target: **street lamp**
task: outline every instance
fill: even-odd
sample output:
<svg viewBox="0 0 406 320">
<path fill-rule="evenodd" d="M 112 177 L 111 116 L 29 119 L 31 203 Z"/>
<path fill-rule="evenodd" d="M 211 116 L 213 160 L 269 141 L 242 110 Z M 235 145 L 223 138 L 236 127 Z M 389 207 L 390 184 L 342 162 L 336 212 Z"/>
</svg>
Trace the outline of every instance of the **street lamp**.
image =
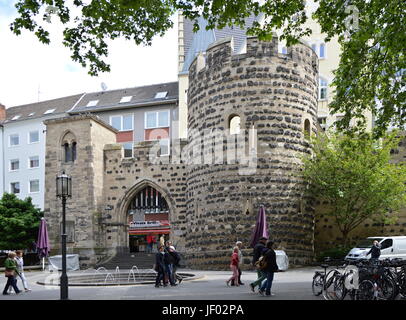
<svg viewBox="0 0 406 320">
<path fill-rule="evenodd" d="M 56 194 L 57 198 L 62 198 L 62 232 L 61 236 L 62 244 L 62 274 L 60 280 L 60 296 L 61 300 L 68 300 L 68 279 L 66 269 L 66 237 L 67 239 L 66 230 L 66 199 L 72 197 L 72 189 L 71 178 L 63 171 L 62 175 L 56 176 Z"/>
</svg>

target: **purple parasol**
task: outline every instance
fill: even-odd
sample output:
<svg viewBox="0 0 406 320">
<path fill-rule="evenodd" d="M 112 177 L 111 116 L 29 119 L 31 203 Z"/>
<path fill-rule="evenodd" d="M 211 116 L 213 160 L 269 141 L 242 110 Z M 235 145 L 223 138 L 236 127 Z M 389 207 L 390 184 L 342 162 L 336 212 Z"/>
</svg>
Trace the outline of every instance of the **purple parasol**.
<svg viewBox="0 0 406 320">
<path fill-rule="evenodd" d="M 261 237 L 265 237 L 267 238 L 269 237 L 268 228 L 267 221 L 266 223 L 265 209 L 263 205 L 261 205 L 257 216 L 256 223 L 255 227 L 252 234 L 250 242 L 250 245 L 253 249 L 258 242 Z"/>
<path fill-rule="evenodd" d="M 46 219 L 42 218 L 40 223 L 38 237 L 36 247 L 37 245 L 37 252 L 40 258 L 44 258 L 47 257 L 50 251 L 50 247 L 47 229 Z"/>
</svg>

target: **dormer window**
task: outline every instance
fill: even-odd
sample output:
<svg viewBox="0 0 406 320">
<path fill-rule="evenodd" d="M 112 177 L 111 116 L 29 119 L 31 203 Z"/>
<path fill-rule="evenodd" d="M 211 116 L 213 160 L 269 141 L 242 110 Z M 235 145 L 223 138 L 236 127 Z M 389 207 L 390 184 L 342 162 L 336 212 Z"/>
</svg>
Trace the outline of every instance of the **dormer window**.
<svg viewBox="0 0 406 320">
<path fill-rule="evenodd" d="M 11 120 L 16 120 L 20 118 L 21 116 L 22 115 L 18 115 L 14 116 Z"/>
<path fill-rule="evenodd" d="M 133 96 L 125 96 L 121 98 L 120 103 L 127 103 L 131 101 L 132 97 Z"/>
<path fill-rule="evenodd" d="M 168 92 L 166 91 L 164 92 L 157 92 L 155 96 L 155 99 L 159 99 L 164 98 L 166 97 Z"/>
<path fill-rule="evenodd" d="M 99 101 L 100 100 L 91 100 L 91 102 L 90 100 L 86 106 L 87 107 L 93 107 L 97 105 Z"/>
<path fill-rule="evenodd" d="M 48 109 L 48 110 L 43 113 L 45 114 L 51 114 L 56 110 L 54 109 Z"/>
</svg>

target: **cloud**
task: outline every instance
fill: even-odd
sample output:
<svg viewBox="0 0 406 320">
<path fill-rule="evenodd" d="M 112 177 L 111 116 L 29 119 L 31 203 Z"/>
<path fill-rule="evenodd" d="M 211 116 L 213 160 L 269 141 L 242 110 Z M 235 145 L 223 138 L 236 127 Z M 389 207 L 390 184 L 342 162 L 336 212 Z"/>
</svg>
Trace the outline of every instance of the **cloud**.
<svg viewBox="0 0 406 320">
<path fill-rule="evenodd" d="M 0 102 L 8 107 L 66 96 L 84 92 L 101 91 L 100 83 L 105 82 L 110 90 L 121 88 L 138 86 L 177 80 L 177 16 L 174 16 L 174 28 L 163 37 L 155 37 L 151 47 L 137 46 L 129 40 L 117 39 L 111 43 L 109 56 L 106 60 L 111 66 L 111 72 L 102 74 L 97 77 L 88 76 L 86 69 L 71 60 L 70 55 L 70 50 L 62 45 L 62 34 L 63 26 L 56 23 L 51 23 L 51 45 L 42 45 L 33 34 L 25 31 L 19 36 L 15 36 L 9 29 L 9 25 L 13 20 L 13 16 L 6 17 L 0 15 L 0 42 L 2 46 L 0 53 Z"/>
</svg>

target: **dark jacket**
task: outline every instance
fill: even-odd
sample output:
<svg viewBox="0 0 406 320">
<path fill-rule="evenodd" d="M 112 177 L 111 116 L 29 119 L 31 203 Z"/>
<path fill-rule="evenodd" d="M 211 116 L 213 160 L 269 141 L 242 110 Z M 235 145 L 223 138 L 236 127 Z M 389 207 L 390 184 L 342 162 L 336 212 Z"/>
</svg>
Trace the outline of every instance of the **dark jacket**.
<svg viewBox="0 0 406 320">
<path fill-rule="evenodd" d="M 381 246 L 378 244 L 377 246 L 373 245 L 367 254 L 367 255 L 371 254 L 371 258 L 376 258 L 376 259 L 380 257 L 381 251 Z"/>
<path fill-rule="evenodd" d="M 159 272 L 163 272 L 165 270 L 164 261 L 164 254 L 163 254 L 159 252 L 157 254 L 156 252 L 155 263 L 155 271 Z"/>
<path fill-rule="evenodd" d="M 276 262 L 276 254 L 274 250 L 272 249 L 267 249 L 267 250 L 264 254 L 264 258 L 267 263 L 267 265 L 265 269 L 263 269 L 263 271 L 268 272 L 275 272 L 279 270 L 278 266 Z"/>
<path fill-rule="evenodd" d="M 171 255 L 169 249 L 167 248 L 165 248 L 164 261 L 165 264 L 170 265 L 168 264 L 173 264 L 175 263 L 175 259 L 173 255 Z"/>
<path fill-rule="evenodd" d="M 264 251 L 266 248 L 264 244 L 260 242 L 258 242 L 255 246 L 253 250 L 253 256 L 252 265 L 254 265 L 262 255 Z"/>
<path fill-rule="evenodd" d="M 176 266 L 179 266 L 179 263 L 181 259 L 179 253 L 175 251 L 169 251 L 169 253 L 173 260 L 173 264 Z"/>
</svg>

